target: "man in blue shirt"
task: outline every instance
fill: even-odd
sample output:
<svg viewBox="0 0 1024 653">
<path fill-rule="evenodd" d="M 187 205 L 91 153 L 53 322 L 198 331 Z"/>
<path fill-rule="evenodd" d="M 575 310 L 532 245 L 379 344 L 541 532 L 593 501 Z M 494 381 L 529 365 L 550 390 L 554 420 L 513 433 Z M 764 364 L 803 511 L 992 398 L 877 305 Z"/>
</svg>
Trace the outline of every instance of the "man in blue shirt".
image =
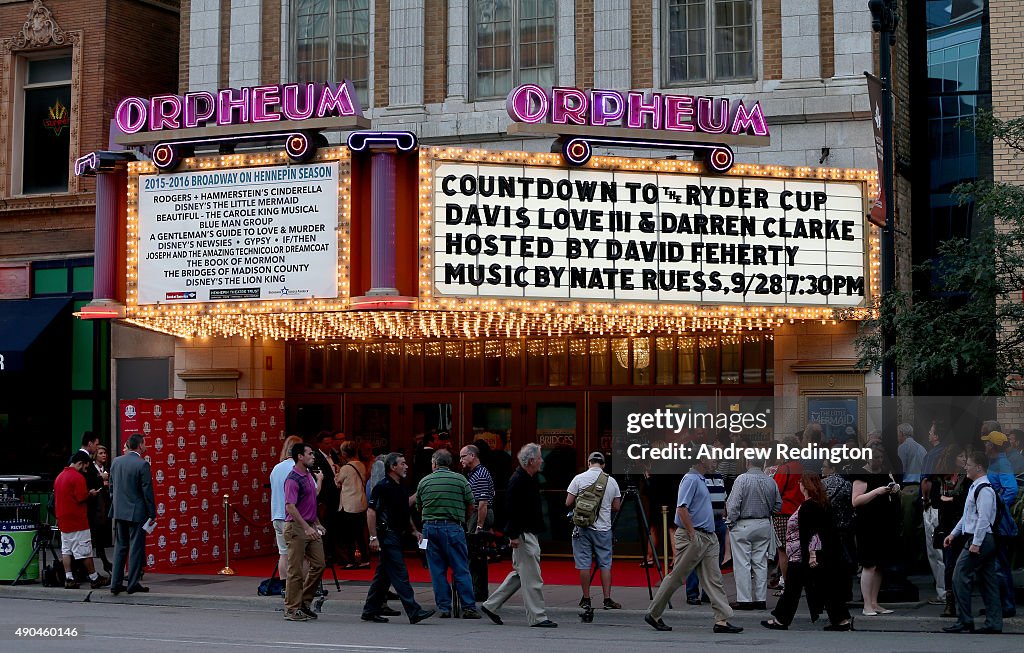
<svg viewBox="0 0 1024 653">
<path fill-rule="evenodd" d="M 989 463 L 988 470 L 988 481 L 1008 509 L 1013 504 L 1018 494 L 1016 479 L 1004 450 L 1008 442 L 1008 437 L 999 430 L 994 430 L 981 437 Z M 1003 617 L 1008 618 L 1015 616 L 1015 590 L 1008 555 L 1008 546 L 998 546 L 997 551 L 997 570 L 1002 586 L 1002 599 Z"/>
<path fill-rule="evenodd" d="M 983 452 L 974 452 L 969 459 L 966 468 L 967 475 L 973 482 L 967 494 L 963 516 L 944 541 L 944 547 L 950 548 L 955 537 L 964 536 L 969 538 L 956 563 L 953 577 L 958 617 L 957 623 L 942 630 L 948 633 L 975 633 L 971 603 L 974 581 L 979 581 L 986 610 L 985 627 L 976 632 L 983 633 L 1002 633 L 1002 612 L 1000 608 L 1000 587 L 996 572 L 996 544 L 991 530 L 997 514 L 996 494 L 986 475 L 989 460 Z"/>
<path fill-rule="evenodd" d="M 673 630 L 661 618 L 672 596 L 684 583 L 691 571 L 696 570 L 701 585 L 710 598 L 715 620 L 713 632 L 734 634 L 741 632 L 742 628 L 730 624 L 728 620 L 733 614 L 723 587 L 722 575 L 719 565 L 719 543 L 715 531 L 714 515 L 710 495 L 704 477 L 710 470 L 710 460 L 699 457 L 680 483 L 677 499 L 677 508 L 675 522 L 678 527 L 675 537 L 676 556 L 674 569 L 662 582 L 645 616 L 645 621 L 659 632 Z"/>
</svg>

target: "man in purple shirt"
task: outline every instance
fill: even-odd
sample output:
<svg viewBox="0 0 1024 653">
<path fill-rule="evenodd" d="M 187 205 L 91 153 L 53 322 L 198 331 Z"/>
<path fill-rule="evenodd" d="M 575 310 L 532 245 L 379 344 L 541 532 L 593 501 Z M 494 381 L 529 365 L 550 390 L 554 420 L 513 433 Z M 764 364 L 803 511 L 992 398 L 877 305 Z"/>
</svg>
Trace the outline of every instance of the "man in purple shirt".
<svg viewBox="0 0 1024 653">
<path fill-rule="evenodd" d="M 285 480 L 285 508 L 286 512 L 284 536 L 288 548 L 287 573 L 284 619 L 291 621 L 306 621 L 316 619 L 317 615 L 310 607 L 325 568 L 325 560 L 322 540 L 325 530 L 318 520 L 316 495 L 317 491 L 315 478 L 309 469 L 314 463 L 315 459 L 312 447 L 304 443 L 297 443 L 292 447 L 291 456 L 296 464 Z M 303 579 L 303 560 L 308 560 L 308 569 Z"/>
</svg>

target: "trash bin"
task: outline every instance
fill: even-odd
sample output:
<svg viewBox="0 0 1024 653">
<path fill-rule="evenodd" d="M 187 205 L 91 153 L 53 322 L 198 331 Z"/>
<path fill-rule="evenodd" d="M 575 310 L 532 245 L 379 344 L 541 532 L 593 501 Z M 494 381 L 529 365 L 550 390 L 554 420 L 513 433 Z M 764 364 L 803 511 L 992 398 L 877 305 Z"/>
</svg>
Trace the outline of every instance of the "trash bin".
<svg viewBox="0 0 1024 653">
<path fill-rule="evenodd" d="M 16 580 L 21 569 L 32 556 L 34 539 L 37 532 L 37 527 L 35 522 L 19 519 L 0 520 L 0 582 L 12 582 Z M 39 580 L 39 563 L 37 555 L 29 565 L 22 579 L 30 581 Z"/>
</svg>

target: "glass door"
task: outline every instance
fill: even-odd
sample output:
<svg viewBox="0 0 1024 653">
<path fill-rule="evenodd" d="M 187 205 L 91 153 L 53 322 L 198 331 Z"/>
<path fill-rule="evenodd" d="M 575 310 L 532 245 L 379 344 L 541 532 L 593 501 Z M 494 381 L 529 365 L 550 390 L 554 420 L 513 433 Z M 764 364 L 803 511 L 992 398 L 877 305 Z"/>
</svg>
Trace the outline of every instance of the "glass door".
<svg viewBox="0 0 1024 653">
<path fill-rule="evenodd" d="M 481 461 L 491 474 L 494 481 L 496 495 L 494 505 L 495 523 L 499 528 L 504 526 L 505 492 L 509 478 L 518 465 L 516 458 L 519 444 L 515 447 L 512 441 L 520 439 L 523 403 L 521 393 L 499 392 L 471 392 L 463 395 L 463 430 L 462 445 L 473 444 L 479 448 Z"/>
<path fill-rule="evenodd" d="M 334 394 L 320 395 L 293 395 L 286 403 L 287 416 L 286 420 L 287 428 L 286 435 L 296 434 L 307 441 L 312 442 L 315 435 L 322 430 L 333 431 L 341 426 L 341 406 L 340 397 Z"/>
<path fill-rule="evenodd" d="M 583 434 L 585 430 L 579 427 L 583 401 L 578 393 L 547 392 L 543 393 L 531 393 L 531 399 L 528 403 L 528 423 L 534 427 L 528 431 L 541 447 L 544 464 L 539 479 L 544 502 L 546 533 L 541 539 L 550 542 L 545 549 L 564 553 L 569 549 L 572 526 L 566 516 L 565 499 L 567 488 L 573 477 L 582 470 L 587 451 Z"/>
<path fill-rule="evenodd" d="M 410 474 L 413 484 L 431 472 L 431 458 L 433 451 L 443 447 L 453 453 L 453 459 L 457 462 L 459 445 L 458 430 L 458 393 L 413 393 L 404 395 L 400 410 L 402 417 L 402 427 L 394 432 L 393 446 L 398 447 L 409 455 Z"/>
</svg>

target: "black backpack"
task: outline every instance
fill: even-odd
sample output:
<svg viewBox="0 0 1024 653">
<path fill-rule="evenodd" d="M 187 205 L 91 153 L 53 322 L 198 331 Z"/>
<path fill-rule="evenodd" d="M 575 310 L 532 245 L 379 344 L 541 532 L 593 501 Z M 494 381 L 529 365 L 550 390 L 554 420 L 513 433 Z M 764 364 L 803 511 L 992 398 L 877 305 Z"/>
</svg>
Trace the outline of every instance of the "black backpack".
<svg viewBox="0 0 1024 653">
<path fill-rule="evenodd" d="M 65 571 L 62 563 L 60 559 L 55 559 L 52 563 L 43 568 L 41 576 L 41 582 L 44 587 L 63 587 L 65 583 Z"/>
</svg>

